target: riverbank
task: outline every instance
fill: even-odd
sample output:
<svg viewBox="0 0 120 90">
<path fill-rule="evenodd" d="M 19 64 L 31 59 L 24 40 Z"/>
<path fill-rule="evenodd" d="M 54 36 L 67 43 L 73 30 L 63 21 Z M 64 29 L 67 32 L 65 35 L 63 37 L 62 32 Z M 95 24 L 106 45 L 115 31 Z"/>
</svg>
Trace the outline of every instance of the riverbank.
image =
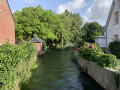
<svg viewBox="0 0 120 90">
<path fill-rule="evenodd" d="M 31 70 L 35 68 L 37 66 L 36 63 L 36 46 L 29 42 L 24 42 L 26 43 L 22 43 L 18 45 L 11 45 L 7 43 L 0 46 L 1 53 L 0 54 L 0 63 L 1 61 L 0 66 L 0 90 L 20 90 L 20 88 L 21 84 L 25 82 L 31 75 Z"/>
<path fill-rule="evenodd" d="M 113 70 L 109 68 L 105 68 L 100 66 L 93 62 L 88 61 L 82 58 L 79 58 L 79 56 L 76 56 L 78 65 L 80 65 L 80 67 L 82 67 L 86 73 L 90 76 L 99 84 L 106 90 L 120 90 L 120 76 L 117 72 L 116 70 Z"/>
<path fill-rule="evenodd" d="M 77 58 L 78 62 L 77 60 L 78 63 L 84 70 L 87 73 L 98 83 L 106 90 L 120 90 L 120 71 L 119 73 L 120 64 L 115 55 L 109 54 L 104 54 L 104 53 L 98 45 L 90 43 L 85 43 L 84 45 L 79 48 L 78 47 L 74 53 Z"/>
</svg>

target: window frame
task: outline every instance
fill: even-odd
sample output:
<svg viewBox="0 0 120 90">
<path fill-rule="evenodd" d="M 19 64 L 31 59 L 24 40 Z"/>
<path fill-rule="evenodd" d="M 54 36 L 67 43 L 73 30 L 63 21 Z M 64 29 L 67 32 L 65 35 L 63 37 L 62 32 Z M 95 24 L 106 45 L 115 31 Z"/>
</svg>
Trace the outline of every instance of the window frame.
<svg viewBox="0 0 120 90">
<path fill-rule="evenodd" d="M 119 24 L 119 11 L 116 11 L 114 14 L 114 24 L 116 24 L 114 25 Z"/>
<path fill-rule="evenodd" d="M 115 35 L 114 36 L 115 40 L 113 41 L 119 41 L 119 35 L 117 34 Z"/>
</svg>

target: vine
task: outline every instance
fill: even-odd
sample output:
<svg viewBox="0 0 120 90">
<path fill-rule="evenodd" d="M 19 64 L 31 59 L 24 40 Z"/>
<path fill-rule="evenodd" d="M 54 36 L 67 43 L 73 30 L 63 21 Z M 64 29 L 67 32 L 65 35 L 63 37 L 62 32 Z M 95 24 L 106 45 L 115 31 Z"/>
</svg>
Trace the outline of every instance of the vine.
<svg viewBox="0 0 120 90">
<path fill-rule="evenodd" d="M 117 71 L 114 75 L 115 82 L 116 84 L 116 88 L 119 88 L 120 80 L 120 73 L 118 72 Z"/>
</svg>

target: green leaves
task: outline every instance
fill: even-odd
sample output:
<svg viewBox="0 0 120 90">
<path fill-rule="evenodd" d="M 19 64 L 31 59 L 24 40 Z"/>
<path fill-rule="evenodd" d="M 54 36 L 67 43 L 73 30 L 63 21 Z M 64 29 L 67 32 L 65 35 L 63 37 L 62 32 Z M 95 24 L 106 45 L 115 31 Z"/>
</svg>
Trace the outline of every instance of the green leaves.
<svg viewBox="0 0 120 90">
<path fill-rule="evenodd" d="M 112 54 L 116 55 L 117 58 L 120 58 L 120 42 L 118 41 L 113 41 L 115 42 L 111 42 L 109 45 L 109 50 Z"/>
<path fill-rule="evenodd" d="M 94 43 L 95 41 L 95 36 L 97 36 L 102 35 L 103 31 L 103 27 L 96 22 L 89 22 L 91 23 L 87 22 L 86 22 L 83 27 L 82 30 L 84 33 L 84 39 L 88 42 Z"/>
<path fill-rule="evenodd" d="M 32 58 L 34 54 L 35 56 L 36 50 L 36 46 L 29 42 L 25 42 L 27 43 L 22 43 L 18 45 L 11 45 L 8 43 L 4 44 L 0 46 L 0 83 L 2 83 L 4 85 L 11 83 L 13 80 L 13 76 L 15 79 L 15 75 L 17 74 L 13 73 L 16 71 L 14 71 L 20 63 L 24 61 L 25 60 L 30 60 L 31 56 Z"/>
<path fill-rule="evenodd" d="M 95 44 L 90 44 L 88 43 L 84 45 L 80 48 L 79 54 L 80 52 L 80 57 L 84 58 L 88 60 L 96 63 L 101 66 L 105 67 L 114 68 L 119 65 L 119 61 L 117 60 L 116 56 L 115 56 L 111 54 L 104 54 L 104 52 L 102 52 L 101 48 L 97 47 L 99 46 Z"/>
<path fill-rule="evenodd" d="M 48 39 L 53 40 L 57 38 L 57 34 L 55 34 L 59 31 L 58 27 L 59 28 L 60 21 L 58 17 L 50 10 L 44 10 L 40 7 L 42 6 L 36 6 L 38 7 L 33 8 L 35 7 L 29 7 L 23 8 L 23 10 L 21 12 L 17 11 L 13 14 L 15 20 L 16 26 L 15 30 L 16 34 L 16 38 L 17 40 L 24 39 L 29 40 L 35 36 L 36 35 L 40 37 L 41 39 L 46 40 Z"/>
<path fill-rule="evenodd" d="M 35 36 L 39 36 L 43 41 L 44 39 L 46 43 L 52 45 L 53 43 L 57 44 L 62 42 L 61 39 L 63 39 L 64 44 L 72 42 L 76 42 L 77 39 L 82 36 L 82 30 L 81 32 L 82 23 L 83 23 L 81 18 L 79 14 L 75 13 L 72 14 L 72 13 L 67 10 L 63 14 L 57 15 L 50 10 L 43 10 L 41 6 L 36 6 L 38 7 L 26 7 L 20 12 L 21 11 L 16 11 L 13 15 L 16 25 L 15 27 L 16 39 L 19 40 L 23 39 L 28 40 L 29 40 Z"/>
<path fill-rule="evenodd" d="M 119 61 L 117 60 L 116 56 L 115 56 L 111 54 L 103 54 L 105 55 L 101 55 L 98 60 L 97 62 L 100 66 L 112 68 L 114 69 L 115 67 L 119 65 Z"/>
</svg>

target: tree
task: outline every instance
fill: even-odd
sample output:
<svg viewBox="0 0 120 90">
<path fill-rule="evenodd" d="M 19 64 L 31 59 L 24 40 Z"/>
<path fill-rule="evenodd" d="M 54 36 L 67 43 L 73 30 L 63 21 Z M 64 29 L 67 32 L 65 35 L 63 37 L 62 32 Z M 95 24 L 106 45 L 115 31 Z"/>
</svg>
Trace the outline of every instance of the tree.
<svg viewBox="0 0 120 90">
<path fill-rule="evenodd" d="M 77 13 L 72 13 L 67 10 L 62 14 L 57 15 L 50 10 L 45 10 L 40 6 L 36 6 L 38 7 L 26 7 L 21 10 L 23 11 L 16 11 L 13 15 L 16 24 L 15 28 L 16 38 L 18 40 L 22 39 L 27 40 L 29 40 L 35 36 L 37 36 L 39 37 L 47 43 L 47 45 L 52 46 L 54 43 L 57 47 L 57 44 L 61 44 L 62 48 L 65 44 L 72 42 L 76 42 L 76 40 L 82 36 L 81 28 L 82 26 L 82 20 L 79 14 Z"/>
<path fill-rule="evenodd" d="M 84 32 L 84 36 L 82 37 L 86 40 L 85 41 L 93 43 L 94 41 L 95 43 L 95 36 L 102 35 L 103 31 L 103 27 L 96 22 L 89 22 L 91 23 L 87 22 L 86 22 L 83 27 L 82 30 Z"/>
<path fill-rule="evenodd" d="M 79 13 L 73 13 L 73 14 L 67 10 L 66 9 L 64 13 L 59 15 L 60 19 L 61 20 L 63 25 L 61 34 L 62 34 L 61 37 L 62 35 L 61 42 L 63 47 L 63 42 L 66 44 L 72 42 L 74 42 L 74 44 L 77 40 L 78 39 L 82 36 L 82 34 L 81 30 L 83 22 L 81 18 Z"/>
<path fill-rule="evenodd" d="M 50 10 L 43 10 L 41 6 L 36 6 L 38 7 L 30 7 L 22 8 L 24 9 L 20 12 L 21 11 L 16 11 L 13 15 L 13 16 L 15 20 L 16 25 L 15 29 L 16 35 L 16 39 L 21 40 L 19 39 L 24 39 L 29 40 L 35 36 L 37 35 L 38 36 L 42 39 L 46 41 L 46 43 L 48 39 L 49 40 L 53 41 L 54 39 L 58 40 L 59 36 L 59 31 L 61 22 L 57 16 L 58 15 L 56 15 Z"/>
</svg>

